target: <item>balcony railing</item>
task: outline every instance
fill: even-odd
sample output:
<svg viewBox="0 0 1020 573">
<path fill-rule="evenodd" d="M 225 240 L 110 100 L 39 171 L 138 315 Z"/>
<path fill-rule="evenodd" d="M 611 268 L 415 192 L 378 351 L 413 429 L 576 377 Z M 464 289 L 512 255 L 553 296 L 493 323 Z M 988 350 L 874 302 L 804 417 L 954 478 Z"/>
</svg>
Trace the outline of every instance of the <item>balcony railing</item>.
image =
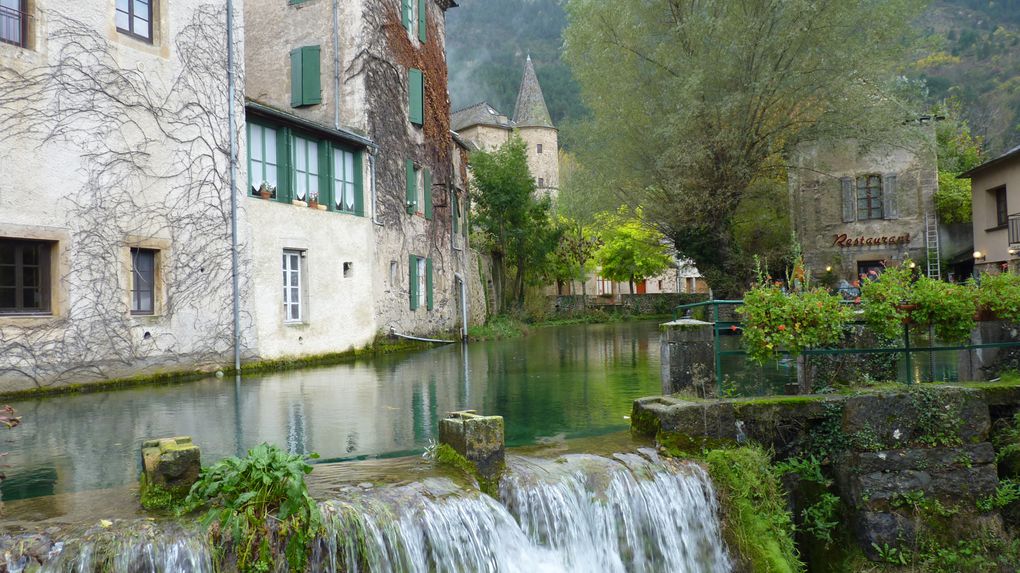
<svg viewBox="0 0 1020 573">
<path fill-rule="evenodd" d="M 0 6 L 0 42 L 11 44 L 22 47 L 27 47 L 29 13 L 4 6 Z"/>
<path fill-rule="evenodd" d="M 1016 213 L 1008 216 L 1008 239 L 1010 247 L 1020 247 L 1020 213 Z"/>
</svg>

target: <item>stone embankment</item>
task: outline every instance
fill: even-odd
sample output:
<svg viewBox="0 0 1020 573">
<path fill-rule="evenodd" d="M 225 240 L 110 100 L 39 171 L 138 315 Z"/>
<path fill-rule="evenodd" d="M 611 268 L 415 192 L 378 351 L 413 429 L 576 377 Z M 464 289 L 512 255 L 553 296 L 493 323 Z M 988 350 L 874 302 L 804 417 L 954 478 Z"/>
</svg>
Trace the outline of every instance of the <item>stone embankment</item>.
<svg viewBox="0 0 1020 573">
<path fill-rule="evenodd" d="M 775 461 L 815 458 L 832 477 L 834 493 L 839 496 L 859 547 L 870 557 L 878 559 L 879 548 L 913 545 L 928 523 L 918 519 L 919 509 L 936 511 L 946 530 L 964 532 L 977 527 L 1003 529 L 1002 515 L 990 504 L 1002 480 L 1017 478 L 1009 462 L 1010 443 L 1019 442 L 1014 417 L 1020 407 L 1020 384 L 977 383 L 954 386 L 919 385 L 867 390 L 853 395 L 826 395 L 710 400 L 663 396 L 638 399 L 633 405 L 632 432 L 655 437 L 662 447 L 679 455 L 757 441 L 774 452 Z M 795 494 L 790 506 L 799 506 Z"/>
</svg>

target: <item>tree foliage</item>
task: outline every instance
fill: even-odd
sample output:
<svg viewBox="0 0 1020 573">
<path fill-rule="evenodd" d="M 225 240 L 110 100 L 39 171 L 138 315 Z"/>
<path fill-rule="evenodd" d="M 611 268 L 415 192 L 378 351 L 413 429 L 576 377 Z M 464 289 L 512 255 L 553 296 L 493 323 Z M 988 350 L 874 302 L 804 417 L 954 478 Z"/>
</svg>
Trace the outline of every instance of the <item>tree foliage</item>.
<svg viewBox="0 0 1020 573">
<path fill-rule="evenodd" d="M 629 282 L 633 294 L 635 281 L 658 275 L 671 265 L 673 261 L 663 235 L 646 224 L 642 219 L 642 211 L 638 210 L 633 213 L 625 205 L 615 213 L 608 212 L 597 215 L 600 232 L 601 245 L 595 253 L 595 259 L 601 268 L 600 275 L 616 282 Z"/>
<path fill-rule="evenodd" d="M 570 0 L 566 54 L 581 85 L 584 101 L 595 115 L 583 134 L 582 160 L 631 203 L 644 205 L 648 219 L 672 240 L 680 254 L 693 259 L 718 294 L 737 295 L 750 281 L 750 254 L 734 238 L 734 217 L 751 185 L 782 176 L 783 157 L 798 141 L 851 136 L 872 141 L 909 119 L 904 83 L 895 79 L 895 62 L 901 61 L 910 22 L 922 6 L 919 0 L 856 0 L 843 2 L 803 0 L 656 0 L 623 3 L 588 0 Z"/>
<path fill-rule="evenodd" d="M 517 136 L 493 152 L 477 151 L 470 156 L 469 165 L 473 175 L 471 198 L 474 209 L 472 223 L 482 239 L 482 246 L 492 256 L 497 302 L 496 314 L 512 309 L 519 309 L 523 306 L 526 284 L 538 284 L 548 273 L 549 253 L 555 248 L 558 237 L 550 219 L 550 202 L 548 198 L 535 198 L 535 182 L 527 166 L 526 144 Z"/>
<path fill-rule="evenodd" d="M 968 223 L 972 221 L 972 210 L 971 181 L 967 179 L 959 179 L 958 175 L 971 169 L 983 162 L 982 138 L 973 136 L 967 122 L 958 118 L 962 115 L 959 106 L 956 102 L 950 102 L 947 111 L 947 119 L 938 123 L 936 130 L 938 165 L 938 189 L 934 197 L 935 205 L 941 222 L 949 224 L 960 223 Z"/>
</svg>

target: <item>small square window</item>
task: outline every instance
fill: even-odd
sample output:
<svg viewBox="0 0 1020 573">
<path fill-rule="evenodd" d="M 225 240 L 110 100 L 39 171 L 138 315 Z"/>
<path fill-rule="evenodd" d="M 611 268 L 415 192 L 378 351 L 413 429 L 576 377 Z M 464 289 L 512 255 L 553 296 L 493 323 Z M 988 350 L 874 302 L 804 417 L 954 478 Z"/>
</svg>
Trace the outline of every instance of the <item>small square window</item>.
<svg viewBox="0 0 1020 573">
<path fill-rule="evenodd" d="M 545 183 L 544 178 L 539 177 L 538 180 L 538 187 L 544 187 L 545 185 Z"/>
<path fill-rule="evenodd" d="M 353 275 L 353 262 L 343 262 L 343 278 L 351 278 Z"/>
<path fill-rule="evenodd" d="M 536 150 L 538 154 L 542 154 L 543 152 L 543 145 L 540 143 L 536 145 Z"/>
<path fill-rule="evenodd" d="M 46 242 L 0 238 L 0 314 L 44 314 L 50 312 L 50 261 L 53 243 Z"/>
</svg>

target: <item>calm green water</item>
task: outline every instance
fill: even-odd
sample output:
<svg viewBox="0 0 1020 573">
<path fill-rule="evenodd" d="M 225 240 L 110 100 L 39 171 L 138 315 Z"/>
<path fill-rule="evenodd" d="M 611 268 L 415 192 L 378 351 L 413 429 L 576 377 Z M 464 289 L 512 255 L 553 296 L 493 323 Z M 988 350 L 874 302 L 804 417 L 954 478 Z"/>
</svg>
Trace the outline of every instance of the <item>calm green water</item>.
<svg viewBox="0 0 1020 573">
<path fill-rule="evenodd" d="M 242 452 L 263 440 L 280 444 L 295 452 L 318 452 L 326 460 L 397 456 L 419 451 L 437 437 L 438 419 L 453 410 L 468 409 L 505 416 L 507 445 L 522 445 L 550 439 L 595 435 L 628 428 L 632 400 L 660 392 L 657 321 L 604 325 L 585 325 L 537 329 L 523 339 L 438 347 L 424 352 L 387 356 L 345 365 L 247 377 L 238 382 L 214 378 L 191 383 L 24 401 L 12 404 L 23 418 L 21 427 L 0 433 L 0 450 L 10 453 L 0 461 L 7 476 L 0 491 L 5 500 L 121 486 L 134 482 L 138 476 L 140 443 L 146 438 L 190 434 L 203 449 L 203 463 Z"/>
</svg>

